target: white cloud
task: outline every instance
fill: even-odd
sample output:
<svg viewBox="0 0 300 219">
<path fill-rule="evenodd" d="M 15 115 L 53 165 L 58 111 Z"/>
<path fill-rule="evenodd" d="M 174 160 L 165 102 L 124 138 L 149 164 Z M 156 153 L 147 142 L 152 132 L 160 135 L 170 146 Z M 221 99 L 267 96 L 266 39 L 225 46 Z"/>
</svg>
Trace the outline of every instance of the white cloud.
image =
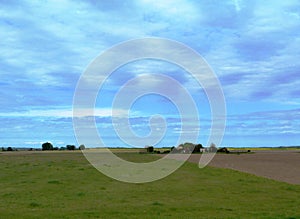
<svg viewBox="0 0 300 219">
<path fill-rule="evenodd" d="M 2 118 L 21 118 L 9 130 L 13 134 L 13 127 L 20 133 L 25 118 L 43 117 L 44 122 L 49 118 L 71 118 L 73 114 L 71 108 L 73 94 L 77 80 L 89 62 L 101 52 L 117 43 L 134 38 L 149 36 L 164 37 L 183 42 L 204 56 L 220 79 L 231 111 L 250 112 L 273 108 L 278 111 L 300 107 L 299 95 L 300 91 L 299 71 L 300 17 L 298 1 L 269 1 L 265 2 L 240 0 L 214 1 L 207 2 L 178 0 L 172 1 L 69 1 L 45 1 L 41 2 L 25 1 L 20 2 L 8 1 L 0 2 L 0 67 L 0 99 L 1 105 L 0 114 Z M 196 97 L 202 91 L 188 74 L 184 74 L 176 67 L 166 64 L 155 64 L 143 62 L 134 64 L 123 71 L 123 76 L 116 75 L 107 81 L 108 92 L 102 97 L 106 101 L 127 81 L 138 75 L 156 73 L 174 77 Z M 160 80 L 149 75 L 144 81 L 136 80 L 135 89 L 156 88 L 160 91 L 177 92 Z M 272 118 L 291 122 L 291 129 L 282 130 L 275 122 L 266 122 L 265 125 L 272 135 L 282 131 L 291 134 L 299 125 L 293 121 L 293 116 L 283 119 L 281 113 L 274 113 Z M 145 111 L 131 112 L 130 117 L 149 115 L 148 108 L 161 110 L 166 113 L 170 107 L 157 97 L 156 101 L 144 105 Z M 251 127 L 252 133 L 261 133 L 261 125 L 256 119 L 254 123 L 245 117 L 238 117 L 244 121 L 243 125 L 232 123 L 233 128 L 238 127 L 242 136 L 245 127 Z M 107 105 L 95 109 L 95 116 L 109 117 L 112 111 Z M 98 84 L 102 77 L 89 77 L 89 85 Z M 128 112 L 120 108 L 115 115 L 127 117 Z M 92 116 L 91 110 L 80 110 L 82 116 Z M 153 48 L 160 52 L 165 48 L 163 44 Z M 176 50 L 167 47 L 168 52 L 176 55 Z M 200 99 L 198 105 L 202 107 L 204 98 Z M 193 63 L 193 60 L 186 60 L 187 64 Z M 173 115 L 173 110 L 167 117 Z M 205 106 L 204 113 L 208 112 Z M 5 123 L 7 128 L 10 123 Z"/>
<path fill-rule="evenodd" d="M 73 117 L 73 113 L 72 109 L 40 109 L 38 110 L 31 110 L 22 112 L 18 111 L 19 112 L 0 113 L 1 118 L 2 117 L 50 117 L 67 118 L 71 118 Z M 76 109 L 76 115 L 74 116 L 83 117 L 93 116 L 98 117 L 111 117 L 112 115 L 112 109 L 108 108 L 96 108 L 94 109 Z M 113 111 L 113 115 L 117 117 L 127 117 L 128 115 L 128 111 L 126 110 L 120 109 L 116 109 L 114 110 Z M 135 115 L 136 113 L 135 114 L 134 112 L 129 115 Z"/>
</svg>

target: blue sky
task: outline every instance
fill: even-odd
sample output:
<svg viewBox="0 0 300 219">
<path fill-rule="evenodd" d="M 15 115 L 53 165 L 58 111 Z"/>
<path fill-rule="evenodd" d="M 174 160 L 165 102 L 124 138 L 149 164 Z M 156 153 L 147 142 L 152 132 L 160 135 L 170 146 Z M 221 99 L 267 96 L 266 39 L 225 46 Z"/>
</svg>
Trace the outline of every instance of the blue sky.
<svg viewBox="0 0 300 219">
<path fill-rule="evenodd" d="M 40 147 L 42 142 L 50 141 L 55 145 L 77 144 L 72 125 L 72 110 L 73 96 L 77 82 L 88 65 L 96 56 L 118 43 L 128 40 L 145 37 L 162 37 L 181 42 L 192 48 L 204 57 L 220 80 L 225 97 L 227 109 L 227 121 L 222 146 L 265 146 L 300 145 L 300 22 L 300 3 L 296 0 L 278 1 L 274 0 L 264 1 L 255 0 L 193 1 L 182 0 L 166 1 L 93 1 L 15 1 L 11 1 L 0 1 L 0 124 L 0 146 L 13 146 Z M 113 97 L 123 84 L 133 78 L 143 76 L 147 78 L 136 84 L 136 89 L 141 89 L 146 86 L 167 90 L 176 94 L 176 90 L 171 88 L 156 80 L 153 74 L 162 74 L 172 77 L 188 89 L 197 104 L 200 120 L 200 130 L 199 143 L 206 144 L 210 128 L 210 107 L 204 92 L 196 86 L 191 76 L 177 66 L 161 61 L 141 60 L 122 67 L 115 71 L 105 83 L 96 103 L 96 116 L 97 128 L 107 146 L 128 146 L 117 138 L 111 123 L 111 107 Z M 180 132 L 180 119 L 177 108 L 166 98 L 156 95 L 148 95 L 137 100 L 130 110 L 130 122 L 132 130 L 138 135 L 145 136 L 149 133 L 149 117 L 154 114 L 163 114 L 167 123 L 166 136 L 156 145 L 161 146 L 171 146 L 177 144 L 177 136 Z M 198 131 L 198 124 L 190 121 L 190 132 Z M 127 110 L 116 109 L 120 118 L 127 116 Z M 151 143 L 141 142 L 141 147 Z M 161 121 L 157 119 L 158 130 Z"/>
</svg>

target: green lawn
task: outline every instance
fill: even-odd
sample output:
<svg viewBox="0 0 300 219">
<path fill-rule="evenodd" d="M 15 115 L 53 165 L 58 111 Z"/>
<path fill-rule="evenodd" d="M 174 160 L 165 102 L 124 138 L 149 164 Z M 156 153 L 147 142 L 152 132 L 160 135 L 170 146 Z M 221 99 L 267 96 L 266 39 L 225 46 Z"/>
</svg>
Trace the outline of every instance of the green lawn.
<svg viewBox="0 0 300 219">
<path fill-rule="evenodd" d="M 34 152 L 26 155 L 15 152 L 11 155 L 0 153 L 0 218 L 111 218 L 300 218 L 300 186 L 278 182 L 235 171 L 208 167 L 200 170 L 196 164 L 187 163 L 177 171 L 166 178 L 155 182 L 144 184 L 129 184 L 116 181 L 105 176 L 92 167 L 80 152 Z M 147 161 L 158 158 L 154 155 L 125 153 L 120 155 L 128 160 Z"/>
</svg>

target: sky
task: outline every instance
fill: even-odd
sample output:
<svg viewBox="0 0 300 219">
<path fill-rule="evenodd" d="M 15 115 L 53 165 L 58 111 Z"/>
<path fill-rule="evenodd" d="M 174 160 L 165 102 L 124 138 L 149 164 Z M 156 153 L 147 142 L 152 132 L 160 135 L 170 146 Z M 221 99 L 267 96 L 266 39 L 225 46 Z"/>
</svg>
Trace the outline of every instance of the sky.
<svg viewBox="0 0 300 219">
<path fill-rule="evenodd" d="M 40 148 L 42 143 L 48 141 L 59 147 L 69 144 L 78 145 L 73 127 L 73 98 L 78 81 L 89 65 L 95 58 L 117 44 L 130 40 L 148 37 L 164 38 L 177 41 L 193 49 L 205 59 L 217 77 L 222 87 L 226 104 L 226 127 L 222 142 L 219 146 L 239 147 L 284 146 L 300 145 L 300 2 L 295 0 L 285 0 L 249 1 L 245 0 L 203 1 L 193 0 L 153 1 L 147 0 L 133 1 L 100 1 L 90 0 L 86 1 L 52 0 L 34 1 L 0 0 L 0 147 L 27 147 Z M 131 62 L 115 70 L 105 81 L 98 94 L 93 116 L 88 113 L 82 116 L 94 118 L 99 135 L 106 146 L 133 147 L 126 137 L 140 139 L 137 146 L 154 145 L 158 147 L 178 145 L 178 136 L 182 133 L 181 122 L 187 122 L 188 132 L 184 141 L 189 141 L 189 136 L 199 132 L 196 143 L 209 144 L 208 139 L 211 128 L 211 108 L 205 92 L 190 74 L 179 66 L 162 60 L 151 60 L 145 59 Z M 200 121 L 190 118 L 182 118 L 177 106 L 186 105 L 185 98 L 180 98 L 181 91 L 165 82 L 159 75 L 170 77 L 177 81 L 190 93 L 197 107 Z M 129 109 L 124 109 L 120 103 L 116 109 L 113 105 L 114 98 L 121 88 L 128 83 L 137 91 L 150 88 L 155 92 L 137 98 Z M 182 100 L 175 104 L 168 97 L 156 94 L 165 92 Z M 130 134 L 125 131 L 118 133 L 127 123 L 124 119 L 129 119 Z M 155 139 L 148 138 L 151 131 L 151 124 L 159 136 Z M 153 116 L 159 114 L 165 119 Z M 94 147 L 91 142 L 87 147 Z M 112 108 L 115 113 L 112 118 Z"/>
</svg>

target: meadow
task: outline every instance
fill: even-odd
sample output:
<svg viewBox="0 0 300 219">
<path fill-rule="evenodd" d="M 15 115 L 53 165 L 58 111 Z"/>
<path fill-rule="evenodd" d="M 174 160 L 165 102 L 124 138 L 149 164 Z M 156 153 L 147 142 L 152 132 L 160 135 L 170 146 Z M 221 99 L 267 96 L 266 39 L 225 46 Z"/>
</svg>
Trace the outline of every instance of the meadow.
<svg viewBox="0 0 300 219">
<path fill-rule="evenodd" d="M 150 183 L 140 184 L 130 184 L 117 181 L 107 177 L 92 167 L 80 151 L 54 152 L 0 152 L 0 218 L 131 218 L 291 218 L 300 218 L 300 185 L 293 185 L 232 170 L 213 167 L 206 167 L 200 170 L 195 163 L 186 163 L 178 170 L 164 179 Z M 155 155 L 132 153 L 121 153 L 117 155 L 129 160 L 139 162 L 146 162 L 159 158 Z"/>
</svg>

